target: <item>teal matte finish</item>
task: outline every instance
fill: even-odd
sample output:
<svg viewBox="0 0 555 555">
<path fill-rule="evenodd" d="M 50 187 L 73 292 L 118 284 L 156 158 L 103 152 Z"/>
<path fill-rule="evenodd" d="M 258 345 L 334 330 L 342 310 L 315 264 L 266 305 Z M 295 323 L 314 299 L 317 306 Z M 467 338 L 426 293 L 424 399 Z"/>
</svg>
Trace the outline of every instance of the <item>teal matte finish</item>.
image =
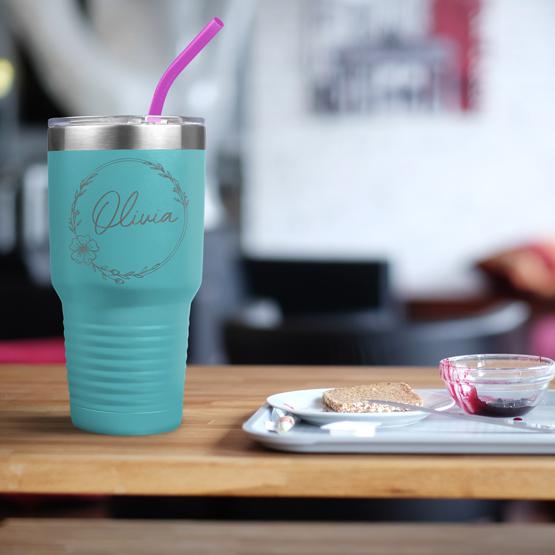
<svg viewBox="0 0 555 555">
<path fill-rule="evenodd" d="M 201 283 L 203 239 L 204 195 L 204 150 L 97 150 L 92 151 L 56 151 L 48 153 L 50 238 L 52 283 L 62 301 L 69 388 L 72 420 L 77 427 L 93 432 L 123 435 L 153 434 L 171 430 L 181 425 L 190 305 Z"/>
</svg>

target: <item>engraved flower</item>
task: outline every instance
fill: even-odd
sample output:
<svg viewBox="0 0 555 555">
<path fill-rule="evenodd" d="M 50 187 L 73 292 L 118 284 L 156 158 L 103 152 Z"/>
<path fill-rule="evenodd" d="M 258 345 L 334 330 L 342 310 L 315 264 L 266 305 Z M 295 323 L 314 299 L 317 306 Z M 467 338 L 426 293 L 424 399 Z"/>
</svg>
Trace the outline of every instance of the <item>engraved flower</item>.
<svg viewBox="0 0 555 555">
<path fill-rule="evenodd" d="M 72 251 L 71 258 L 76 262 L 80 264 L 90 265 L 95 260 L 99 247 L 96 241 L 89 236 L 81 235 L 77 235 L 72 241 L 70 245 L 70 250 Z"/>
</svg>

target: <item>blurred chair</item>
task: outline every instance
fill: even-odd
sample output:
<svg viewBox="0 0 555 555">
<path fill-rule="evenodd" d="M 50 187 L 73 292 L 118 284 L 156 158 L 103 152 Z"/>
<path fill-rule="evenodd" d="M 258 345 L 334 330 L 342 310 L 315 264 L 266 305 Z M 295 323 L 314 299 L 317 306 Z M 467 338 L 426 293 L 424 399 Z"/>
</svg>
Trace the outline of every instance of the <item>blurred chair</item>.
<svg viewBox="0 0 555 555">
<path fill-rule="evenodd" d="M 527 326 L 530 316 L 529 306 L 522 301 L 510 301 L 476 314 L 455 319 L 426 322 L 409 322 L 401 320 L 397 325 L 383 325 L 382 321 L 377 322 L 373 314 L 364 311 L 333 314 L 305 315 L 281 315 L 276 305 L 268 302 L 255 302 L 226 323 L 225 340 L 229 361 L 234 364 L 385 365 L 433 365 L 446 356 L 489 352 L 522 353 L 527 351 Z"/>
<path fill-rule="evenodd" d="M 277 303 L 284 314 L 311 314 L 359 310 L 371 311 L 376 314 L 391 315 L 398 312 L 399 307 L 395 302 L 391 289 L 389 264 L 383 260 L 361 261 L 270 259 L 244 258 L 242 265 L 244 277 L 249 296 L 256 298 L 270 298 Z"/>
</svg>

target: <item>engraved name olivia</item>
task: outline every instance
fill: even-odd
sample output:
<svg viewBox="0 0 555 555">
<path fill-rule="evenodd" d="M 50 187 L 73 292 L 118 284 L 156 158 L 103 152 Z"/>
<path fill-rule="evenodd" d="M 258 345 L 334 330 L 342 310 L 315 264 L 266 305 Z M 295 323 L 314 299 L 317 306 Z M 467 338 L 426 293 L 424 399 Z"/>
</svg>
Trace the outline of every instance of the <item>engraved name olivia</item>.
<svg viewBox="0 0 555 555">
<path fill-rule="evenodd" d="M 147 213 L 140 211 L 137 207 L 140 195 L 138 191 L 134 191 L 130 193 L 126 200 L 122 202 L 120 195 L 117 191 L 108 191 L 99 198 L 94 207 L 92 213 L 92 219 L 95 231 L 99 235 L 103 234 L 107 231 L 118 227 L 127 228 L 134 226 L 150 224 L 156 224 L 175 223 L 179 219 L 170 211 L 162 212 L 158 209 L 153 213 Z"/>
</svg>

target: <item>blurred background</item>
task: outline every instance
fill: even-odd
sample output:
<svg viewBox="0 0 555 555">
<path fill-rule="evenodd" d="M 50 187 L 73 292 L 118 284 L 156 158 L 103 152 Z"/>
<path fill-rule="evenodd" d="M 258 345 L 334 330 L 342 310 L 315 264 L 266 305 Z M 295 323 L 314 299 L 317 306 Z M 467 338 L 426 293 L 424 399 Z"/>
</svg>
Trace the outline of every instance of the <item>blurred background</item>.
<svg viewBox="0 0 555 555">
<path fill-rule="evenodd" d="M 526 352 L 555 356 L 555 161 L 551 140 L 555 122 L 554 89 L 555 3 L 548 0 L 175 0 L 0 0 L 0 305 L 0 362 L 63 362 L 62 317 L 58 299 L 50 286 L 47 211 L 46 126 L 48 117 L 113 114 L 144 114 L 161 71 L 215 13 L 227 23 L 222 33 L 177 81 L 168 98 L 166 114 L 206 117 L 208 144 L 204 281 L 193 307 L 189 360 L 194 363 L 435 365 L 442 356 L 478 352 Z M 188 505 L 150 499 L 114 500 L 111 515 L 229 516 L 237 514 L 237 501 L 195 501 Z M 410 505 L 407 518 L 500 518 L 500 511 L 520 511 L 495 504 Z M 241 504 L 241 514 L 256 518 L 263 504 L 290 519 L 307 511 L 316 518 L 327 518 L 317 503 L 310 507 L 259 500 Z M 106 505 L 53 500 L 48 514 L 76 503 L 75 511 L 106 513 Z M 372 504 L 335 506 L 334 518 L 372 513 Z M 34 510 L 33 500 L 12 500 L 11 512 Z M 381 516 L 387 515 L 389 504 L 380 504 Z M 392 503 L 395 519 L 404 518 Z"/>
<path fill-rule="evenodd" d="M 62 319 L 59 302 L 49 283 L 45 122 L 56 115 L 144 114 L 160 72 L 205 21 L 218 12 L 226 22 L 225 32 L 177 82 L 168 99 L 167 113 L 206 117 L 208 133 L 205 277 L 193 309 L 189 360 L 194 363 L 435 364 L 442 356 L 471 352 L 504 351 L 555 355 L 555 226 L 553 220 L 555 165 L 550 139 L 555 120 L 553 59 L 555 6 L 550 0 L 294 0 L 283 2 L 246 0 L 0 0 L 0 298 L 5 316 L 0 322 L 0 361 L 63 362 Z"/>
</svg>

